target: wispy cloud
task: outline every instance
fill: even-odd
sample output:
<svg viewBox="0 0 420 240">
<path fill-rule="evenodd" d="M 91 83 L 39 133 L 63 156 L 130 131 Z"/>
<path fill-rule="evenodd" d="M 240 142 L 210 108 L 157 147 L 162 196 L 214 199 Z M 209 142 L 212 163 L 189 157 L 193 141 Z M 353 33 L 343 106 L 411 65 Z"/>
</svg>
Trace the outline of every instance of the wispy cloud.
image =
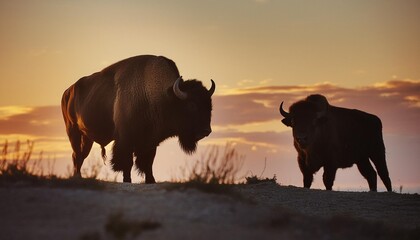
<svg viewBox="0 0 420 240">
<path fill-rule="evenodd" d="M 329 83 L 325 83 L 312 85 L 301 85 L 252 87 L 235 90 L 230 94 L 216 96 L 214 100 L 214 119 L 213 124 L 220 127 L 227 126 L 234 130 L 233 125 L 247 127 L 251 124 L 272 122 L 280 119 L 278 109 L 281 102 L 285 101 L 285 106 L 289 106 L 294 102 L 304 98 L 308 95 L 317 93 L 325 95 L 331 104 L 339 106 L 358 109 L 378 115 L 384 121 L 384 132 L 416 133 L 420 135 L 420 126 L 416 123 L 420 117 L 420 81 L 410 80 L 395 80 L 358 88 L 344 88 Z M 275 129 L 265 129 L 267 130 L 278 131 Z"/>
<path fill-rule="evenodd" d="M 33 109 L 29 107 L 17 106 L 2 106 L 4 107 L 0 107 L 0 120 L 8 120 L 10 116 L 11 117 L 17 115 L 24 114 L 29 112 L 33 110 Z"/>
<path fill-rule="evenodd" d="M 38 136 L 61 136 L 65 135 L 64 123 L 62 118 L 60 106 L 45 106 L 41 107 L 1 107 L 0 110 L 4 110 L 0 116 L 0 134 L 24 134 Z"/>
</svg>

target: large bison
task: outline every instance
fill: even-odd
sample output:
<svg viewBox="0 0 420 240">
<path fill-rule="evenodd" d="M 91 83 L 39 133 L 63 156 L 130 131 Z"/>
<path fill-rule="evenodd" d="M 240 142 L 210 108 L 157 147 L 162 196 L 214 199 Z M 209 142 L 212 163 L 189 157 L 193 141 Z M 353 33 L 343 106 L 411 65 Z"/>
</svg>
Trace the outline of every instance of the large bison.
<svg viewBox="0 0 420 240">
<path fill-rule="evenodd" d="M 304 100 L 299 101 L 293 104 L 287 113 L 283 108 L 283 101 L 279 108 L 281 115 L 285 118 L 281 121 L 287 126 L 292 127 L 294 141 L 294 145 L 298 154 L 298 163 L 303 176 L 304 187 L 310 188 L 313 180 L 313 175 L 322 167 L 324 168 L 323 179 L 324 184 L 327 190 L 332 190 L 334 179 L 338 168 L 346 168 L 356 164 L 360 172 L 367 180 L 371 191 L 377 191 L 377 175 L 369 160 L 373 162 L 379 175 L 388 191 L 392 191 L 391 180 L 390 180 L 385 158 L 385 148 L 382 135 L 382 124 L 380 120 L 377 116 L 357 110 L 338 107 L 330 105 L 325 97 L 321 95 L 310 95 Z"/>
<path fill-rule="evenodd" d="M 208 91 L 200 81 L 194 80 L 183 81 L 175 64 L 172 60 L 159 56 L 143 55 L 125 59 L 89 76 L 83 77 L 65 91 L 62 98 L 62 110 L 67 132 L 73 151 L 74 176 L 81 176 L 80 170 L 84 160 L 90 152 L 93 142 L 97 142 L 102 148 L 102 155 L 105 159 L 105 146 L 114 140 L 113 155 L 111 162 L 113 170 L 123 172 L 123 182 L 131 182 L 130 172 L 133 165 L 133 153 L 136 159 L 135 163 L 140 172 L 145 174 L 145 183 L 155 183 L 152 168 L 157 146 L 164 140 L 171 137 L 178 136 L 181 148 L 187 153 L 195 152 L 197 142 L 211 133 L 211 118 L 212 104 L 211 97 L 215 90 L 215 83 L 211 80 L 212 86 Z"/>
</svg>

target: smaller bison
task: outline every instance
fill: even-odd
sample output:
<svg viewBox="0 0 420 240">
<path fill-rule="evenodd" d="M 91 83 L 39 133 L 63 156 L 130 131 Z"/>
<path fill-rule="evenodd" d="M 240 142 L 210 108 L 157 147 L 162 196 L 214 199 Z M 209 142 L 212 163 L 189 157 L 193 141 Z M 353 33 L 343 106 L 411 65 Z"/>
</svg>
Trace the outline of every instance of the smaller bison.
<svg viewBox="0 0 420 240">
<path fill-rule="evenodd" d="M 377 174 L 369 160 L 371 160 L 375 166 L 377 171 L 387 190 L 392 191 L 391 181 L 389 175 L 385 158 L 385 148 L 382 133 L 382 124 L 380 119 L 374 115 L 354 109 L 348 109 L 330 105 L 324 96 L 316 94 L 308 96 L 305 100 L 299 101 L 290 106 L 290 112 L 286 112 L 283 108 L 283 101 L 280 105 L 279 111 L 284 118 L 282 123 L 292 128 L 294 144 L 298 154 L 298 163 L 303 176 L 304 188 L 310 188 L 313 180 L 313 175 L 322 167 L 324 168 L 323 179 L 324 184 L 327 190 L 332 190 L 334 179 L 338 168 L 346 168 L 356 164 L 360 172 L 367 180 L 371 191 L 377 191 Z"/>
</svg>

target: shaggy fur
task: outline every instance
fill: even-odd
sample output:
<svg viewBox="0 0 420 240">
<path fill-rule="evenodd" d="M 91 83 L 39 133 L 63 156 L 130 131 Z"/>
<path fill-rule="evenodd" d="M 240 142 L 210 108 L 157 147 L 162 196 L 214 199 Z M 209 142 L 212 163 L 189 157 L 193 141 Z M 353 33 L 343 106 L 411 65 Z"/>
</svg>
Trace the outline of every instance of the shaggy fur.
<svg viewBox="0 0 420 240">
<path fill-rule="evenodd" d="M 80 79 L 64 92 L 62 100 L 62 109 L 67 132 L 73 149 L 74 174 L 80 177 L 80 169 L 91 148 L 94 141 L 102 146 L 102 156 L 105 157 L 104 147 L 114 140 L 113 155 L 111 162 L 113 170 L 123 172 L 125 182 L 131 182 L 130 172 L 133 164 L 133 154 L 135 158 L 136 167 L 146 176 L 146 183 L 155 183 L 152 171 L 152 166 L 158 144 L 170 137 L 178 136 L 181 147 L 188 154 L 194 153 L 198 140 L 209 135 L 211 131 L 210 125 L 212 108 L 211 99 L 215 86 L 213 82 L 211 91 L 207 90 L 198 80 L 181 81 L 178 88 L 187 95 L 186 99 L 179 99 L 174 92 L 173 87 L 176 80 L 180 77 L 177 67 L 173 61 L 164 57 L 147 55 L 125 59 L 110 66 L 101 71 Z"/>
</svg>

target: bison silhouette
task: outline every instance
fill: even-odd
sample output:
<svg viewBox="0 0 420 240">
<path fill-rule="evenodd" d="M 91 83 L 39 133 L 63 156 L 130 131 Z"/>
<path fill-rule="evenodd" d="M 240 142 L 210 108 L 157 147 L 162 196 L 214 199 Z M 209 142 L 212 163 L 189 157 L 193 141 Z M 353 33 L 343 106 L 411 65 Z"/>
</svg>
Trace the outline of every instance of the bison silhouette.
<svg viewBox="0 0 420 240">
<path fill-rule="evenodd" d="M 327 190 L 332 190 L 334 179 L 338 168 L 346 168 L 356 164 L 360 172 L 367 180 L 371 191 L 377 191 L 377 175 L 370 161 L 371 160 L 375 166 L 378 173 L 388 191 L 392 191 L 391 180 L 390 180 L 385 157 L 385 148 L 382 133 L 382 124 L 380 119 L 376 116 L 359 110 L 342 108 L 330 105 L 324 96 L 316 94 L 308 97 L 291 105 L 290 112 L 286 112 L 283 108 L 283 101 L 280 105 L 279 111 L 284 118 L 282 123 L 292 128 L 294 144 L 298 154 L 297 160 L 303 176 L 304 187 L 310 188 L 313 180 L 313 175 L 322 167 L 324 168 L 323 179 L 324 184 Z"/>
<path fill-rule="evenodd" d="M 208 91 L 200 81 L 194 80 L 183 81 L 175 64 L 172 60 L 161 56 L 143 55 L 129 58 L 116 63 L 100 71 L 80 79 L 65 91 L 62 98 L 62 110 L 67 132 L 73 151 L 74 176 L 81 176 L 80 170 L 84 160 L 88 155 L 94 141 L 102 147 L 102 154 L 105 158 L 105 146 L 114 140 L 112 163 L 113 170 L 123 172 L 123 182 L 131 182 L 130 172 L 133 165 L 133 154 L 135 157 L 135 163 L 140 172 L 145 173 L 145 183 L 155 183 L 152 168 L 157 146 L 167 138 L 178 136 L 181 148 L 187 153 L 193 153 L 196 149 L 197 142 L 211 133 L 211 118 L 212 104 L 211 97 L 215 90 L 215 83 L 211 80 L 212 86 Z"/>
</svg>

